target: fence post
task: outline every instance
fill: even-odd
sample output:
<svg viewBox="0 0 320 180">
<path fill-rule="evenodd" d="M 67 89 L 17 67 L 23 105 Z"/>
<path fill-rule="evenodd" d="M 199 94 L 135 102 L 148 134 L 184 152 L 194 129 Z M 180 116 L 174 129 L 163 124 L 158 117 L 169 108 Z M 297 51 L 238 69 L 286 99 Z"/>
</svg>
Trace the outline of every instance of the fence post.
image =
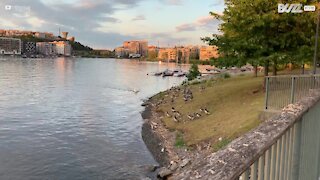
<svg viewBox="0 0 320 180">
<path fill-rule="evenodd" d="M 265 85 L 266 89 L 266 93 L 265 97 L 266 95 L 265 100 L 265 110 L 269 109 L 268 108 L 269 94 L 269 84 L 270 80 L 269 77 L 266 77 L 266 84 Z"/>
<path fill-rule="evenodd" d="M 292 80 L 291 87 L 291 94 L 290 101 L 292 105 L 294 103 L 294 99 L 295 87 L 295 78 L 297 77 L 292 77 L 291 80 Z"/>
</svg>

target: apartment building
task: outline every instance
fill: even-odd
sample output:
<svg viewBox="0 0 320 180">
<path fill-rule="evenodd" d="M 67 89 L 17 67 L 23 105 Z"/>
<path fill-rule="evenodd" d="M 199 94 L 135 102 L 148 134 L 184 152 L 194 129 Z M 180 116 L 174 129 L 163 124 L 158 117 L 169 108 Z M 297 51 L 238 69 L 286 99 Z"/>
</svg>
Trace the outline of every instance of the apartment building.
<svg viewBox="0 0 320 180">
<path fill-rule="evenodd" d="M 5 55 L 20 55 L 21 53 L 21 40 L 16 38 L 12 38 L 0 37 L 0 54 Z"/>
</svg>

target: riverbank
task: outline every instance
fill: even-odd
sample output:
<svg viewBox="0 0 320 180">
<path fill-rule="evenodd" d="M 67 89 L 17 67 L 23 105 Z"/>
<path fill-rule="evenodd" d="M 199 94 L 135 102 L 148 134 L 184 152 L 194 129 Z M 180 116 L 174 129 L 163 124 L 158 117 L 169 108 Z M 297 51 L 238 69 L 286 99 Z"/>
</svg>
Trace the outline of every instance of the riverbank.
<svg viewBox="0 0 320 180">
<path fill-rule="evenodd" d="M 163 168 L 159 170 L 164 177 L 189 167 L 188 166 L 195 159 L 201 158 L 226 146 L 229 142 L 247 132 L 258 125 L 260 121 L 258 117 L 261 111 L 263 102 L 262 78 L 254 78 L 249 75 L 243 75 L 230 78 L 226 76 L 218 76 L 218 78 L 211 78 L 201 81 L 175 87 L 167 91 L 161 92 L 154 96 L 144 103 L 146 108 L 142 115 L 145 120 L 142 130 L 142 136 L 148 148 L 155 158 Z"/>
</svg>

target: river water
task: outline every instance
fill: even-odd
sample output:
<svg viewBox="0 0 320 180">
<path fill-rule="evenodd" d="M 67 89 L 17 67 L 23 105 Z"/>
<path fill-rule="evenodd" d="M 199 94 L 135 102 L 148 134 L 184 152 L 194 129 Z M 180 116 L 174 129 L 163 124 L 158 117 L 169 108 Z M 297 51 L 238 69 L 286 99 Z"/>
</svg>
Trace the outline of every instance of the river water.
<svg viewBox="0 0 320 180">
<path fill-rule="evenodd" d="M 101 59 L 29 59 L 1 58 L 0 63 L 0 179 L 139 179 L 145 176 L 145 166 L 157 164 L 145 146 L 141 136 L 141 128 L 143 121 L 140 113 L 144 110 L 141 104 L 143 100 L 154 94 L 167 89 L 182 82 L 184 78 L 171 77 L 165 78 L 152 76 L 146 74 L 166 69 L 168 67 L 174 70 L 175 64 L 164 64 L 141 62 L 129 60 Z M 137 89 L 140 93 L 133 93 Z"/>
</svg>

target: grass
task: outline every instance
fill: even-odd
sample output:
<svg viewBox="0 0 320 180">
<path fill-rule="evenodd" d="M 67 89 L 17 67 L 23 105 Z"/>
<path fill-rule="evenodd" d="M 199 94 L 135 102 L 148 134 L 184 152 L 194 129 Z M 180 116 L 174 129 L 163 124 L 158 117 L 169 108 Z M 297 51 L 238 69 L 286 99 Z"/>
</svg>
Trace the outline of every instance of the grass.
<svg viewBox="0 0 320 180">
<path fill-rule="evenodd" d="M 215 152 L 227 146 L 231 141 L 231 140 L 227 138 L 225 139 L 221 139 L 223 140 L 219 141 L 212 146 L 214 147 L 212 147 L 214 152 Z"/>
<path fill-rule="evenodd" d="M 229 141 L 241 135 L 255 127 L 260 123 L 258 117 L 263 107 L 264 95 L 262 87 L 263 77 L 253 78 L 251 74 L 244 76 L 240 76 L 224 79 L 222 78 L 205 81 L 199 84 L 188 85 L 193 94 L 193 100 L 186 102 L 183 99 L 183 95 L 181 91 L 179 92 L 179 96 L 173 103 L 170 96 L 174 93 L 170 91 L 168 95 L 160 95 L 162 99 L 164 99 L 158 110 L 162 112 L 171 112 L 172 106 L 182 114 L 180 122 L 174 122 L 172 118 L 166 117 L 164 118 L 164 122 L 167 127 L 172 130 L 176 130 L 182 132 L 178 137 L 176 141 L 176 146 L 185 145 L 193 145 L 203 141 L 209 141 L 214 144 L 212 148 L 219 147 L 223 147 L 227 141 L 220 142 L 217 140 L 221 137 Z M 206 115 L 203 113 L 199 119 L 193 120 L 188 120 L 187 115 L 196 112 L 201 113 L 199 108 L 207 108 L 211 115 Z M 201 89 L 200 87 L 204 87 L 206 89 Z"/>
<path fill-rule="evenodd" d="M 175 145 L 176 147 L 181 148 L 185 146 L 185 143 L 183 138 L 183 134 L 181 132 L 177 132 L 176 136 Z"/>
</svg>

